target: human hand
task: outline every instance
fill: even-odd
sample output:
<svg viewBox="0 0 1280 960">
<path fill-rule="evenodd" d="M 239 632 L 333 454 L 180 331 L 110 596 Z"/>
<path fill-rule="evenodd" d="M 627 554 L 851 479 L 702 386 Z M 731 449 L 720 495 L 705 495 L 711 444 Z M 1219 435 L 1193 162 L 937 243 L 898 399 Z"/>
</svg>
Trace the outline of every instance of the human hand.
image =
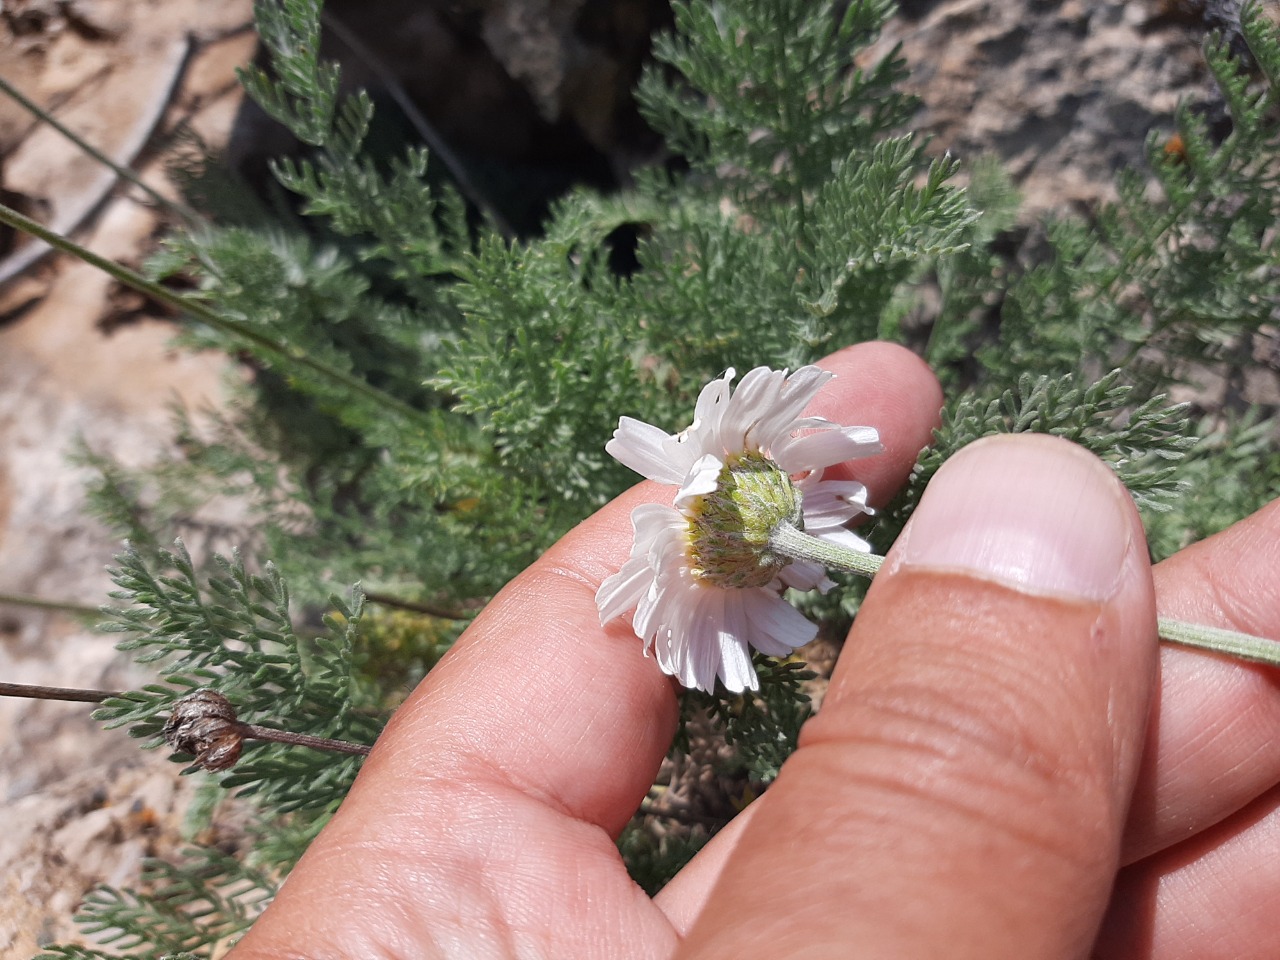
<svg viewBox="0 0 1280 960">
<path fill-rule="evenodd" d="M 784 957 L 1076 957 L 1096 946 L 1098 957 L 1273 957 L 1280 943 L 1264 907 L 1280 889 L 1280 868 L 1272 867 L 1280 761 L 1280 700 L 1270 673 L 1192 651 L 1156 647 L 1153 590 L 1141 528 L 1126 494 L 1104 465 L 1062 441 L 1023 436 L 977 443 L 944 466 L 873 586 L 846 646 L 823 707 L 773 787 L 716 837 L 654 901 L 629 880 L 613 843 L 651 783 L 676 727 L 677 694 L 624 623 L 599 628 L 594 590 L 628 556 L 631 508 L 673 492 L 643 483 L 586 521 L 501 593 L 393 718 L 340 811 L 301 861 L 274 904 L 235 950 L 234 957 L 737 957 L 762 953 Z M 1280 636 L 1280 508 L 1274 507 L 1160 565 L 1154 573 L 1162 614 Z M 837 354 L 823 365 L 844 375 L 822 392 L 813 412 L 879 427 L 887 452 L 858 464 L 858 476 L 882 503 L 902 481 L 936 420 L 941 394 L 920 362 L 899 348 L 868 343 Z M 1149 736 L 1158 655 L 1162 674 Z"/>
</svg>

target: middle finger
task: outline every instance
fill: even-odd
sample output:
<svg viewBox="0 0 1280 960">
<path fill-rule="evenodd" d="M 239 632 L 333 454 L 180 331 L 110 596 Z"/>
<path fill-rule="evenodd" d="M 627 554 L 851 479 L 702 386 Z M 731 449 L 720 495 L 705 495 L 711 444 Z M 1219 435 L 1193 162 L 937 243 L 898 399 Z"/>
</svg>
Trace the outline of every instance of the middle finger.
<svg viewBox="0 0 1280 960">
<path fill-rule="evenodd" d="M 1182 841 L 1240 810 L 1280 781 L 1280 672 L 1201 651 L 1165 645 L 1161 659 L 1161 678 L 1142 768 L 1133 800 L 1122 859 L 1129 864 Z M 1278 500 L 1219 534 L 1180 552 L 1154 568 L 1159 615 L 1280 639 L 1280 504 Z"/>
</svg>

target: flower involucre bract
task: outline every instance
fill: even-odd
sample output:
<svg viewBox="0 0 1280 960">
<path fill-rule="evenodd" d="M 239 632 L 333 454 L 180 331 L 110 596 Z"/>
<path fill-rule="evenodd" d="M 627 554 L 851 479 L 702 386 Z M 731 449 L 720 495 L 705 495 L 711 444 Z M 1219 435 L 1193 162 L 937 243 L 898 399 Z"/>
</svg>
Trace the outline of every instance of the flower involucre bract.
<svg viewBox="0 0 1280 960">
<path fill-rule="evenodd" d="M 809 365 L 790 374 L 761 366 L 748 372 L 732 392 L 733 369 L 703 388 L 696 403 L 693 425 L 676 435 L 624 416 L 606 449 L 615 459 L 651 480 L 679 487 L 674 507 L 646 503 L 632 511 L 635 539 L 629 560 L 602 584 L 596 596 L 602 624 L 635 607 L 634 630 L 662 669 L 687 687 L 712 692 L 717 676 L 731 693 L 759 689 L 750 649 L 782 657 L 814 638 L 818 628 L 781 597 L 784 588 L 829 590 L 833 584 L 819 564 L 780 556 L 770 549 L 769 537 L 777 523 L 786 522 L 818 538 L 867 553 L 871 547 L 844 526 L 855 515 L 869 513 L 866 487 L 855 481 L 823 480 L 823 470 L 835 464 L 882 451 L 877 431 L 869 427 L 843 427 L 822 418 L 801 416 L 804 409 L 834 374 Z"/>
</svg>

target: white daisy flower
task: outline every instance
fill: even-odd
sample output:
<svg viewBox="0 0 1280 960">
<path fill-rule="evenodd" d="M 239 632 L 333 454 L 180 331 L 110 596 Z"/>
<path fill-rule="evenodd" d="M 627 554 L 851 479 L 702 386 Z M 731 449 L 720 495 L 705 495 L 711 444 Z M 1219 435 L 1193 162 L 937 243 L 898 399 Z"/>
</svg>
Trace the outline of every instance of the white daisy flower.
<svg viewBox="0 0 1280 960">
<path fill-rule="evenodd" d="M 781 597 L 784 588 L 829 590 L 833 584 L 819 563 L 792 559 L 773 551 L 768 540 L 775 527 L 786 522 L 820 539 L 865 553 L 871 547 L 844 526 L 854 516 L 870 513 L 866 488 L 858 482 L 821 479 L 826 467 L 883 450 L 874 427 L 843 427 L 819 417 L 802 417 L 802 412 L 833 374 L 808 365 L 789 375 L 763 366 L 749 371 L 731 393 L 732 369 L 703 388 L 697 400 L 693 424 L 678 435 L 624 416 L 606 450 L 617 460 L 651 480 L 680 487 L 673 508 L 649 503 L 633 510 L 635 539 L 630 558 L 618 573 L 604 580 L 596 596 L 602 624 L 635 607 L 634 630 L 663 671 L 687 687 L 712 692 L 718 676 L 730 692 L 759 689 L 750 650 L 781 657 L 813 639 L 818 629 Z"/>
</svg>

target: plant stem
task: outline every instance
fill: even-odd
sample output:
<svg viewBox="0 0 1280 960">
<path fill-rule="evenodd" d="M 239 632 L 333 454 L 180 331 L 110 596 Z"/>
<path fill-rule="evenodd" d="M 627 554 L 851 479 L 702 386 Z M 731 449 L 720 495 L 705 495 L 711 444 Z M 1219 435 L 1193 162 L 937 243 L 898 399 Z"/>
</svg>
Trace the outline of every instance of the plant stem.
<svg viewBox="0 0 1280 960">
<path fill-rule="evenodd" d="M 121 692 L 86 689 L 55 687 L 4 682 L 0 682 L 0 696 L 34 699 L 98 703 L 110 698 L 122 696 Z"/>
<path fill-rule="evenodd" d="M 1280 667 L 1280 642 L 1235 631 L 1190 623 L 1162 616 L 1157 620 L 1160 640 L 1224 655 L 1240 660 Z M 790 558 L 817 562 L 826 567 L 873 578 L 885 560 L 879 555 L 858 552 L 813 537 L 784 522 L 774 529 L 769 542 L 773 550 Z"/>
<path fill-rule="evenodd" d="M 254 739 L 354 755 L 368 755 L 371 746 L 353 742 L 284 731 L 239 721 L 231 721 L 237 732 L 245 739 Z M 56 687 L 5 682 L 0 682 L 0 696 L 34 699 L 97 703 L 113 698 L 125 697 L 126 693 L 104 690 Z"/>
<path fill-rule="evenodd" d="M 1194 624 L 1163 617 L 1158 619 L 1159 633 L 1162 639 L 1179 645 L 1191 647 L 1221 654 L 1245 661 L 1280 667 L 1280 642 L 1226 629 Z"/>
<path fill-rule="evenodd" d="M 103 271 L 121 283 L 143 294 L 189 315 L 213 328 L 241 339 L 263 350 L 293 362 L 328 380 L 362 396 L 388 411 L 436 432 L 437 422 L 428 412 L 420 410 L 352 375 L 310 356 L 300 348 L 275 340 L 249 324 L 223 316 L 201 302 L 181 295 L 121 265 L 100 256 L 5 205 L 0 203 L 0 222 L 21 230 Z"/>
<path fill-rule="evenodd" d="M 188 206 L 164 196 L 146 183 L 130 169 L 116 162 L 63 124 L 50 113 L 26 97 L 0 75 L 0 90 L 29 112 L 61 134 L 94 160 L 113 171 L 117 176 L 127 181 L 143 191 L 158 205 L 175 212 L 190 224 L 197 225 L 205 222 L 200 214 Z"/>
<path fill-rule="evenodd" d="M 459 621 L 471 619 L 474 615 L 474 611 L 469 612 L 464 610 L 436 606 L 425 602 L 411 600 L 375 591 L 365 591 L 365 600 L 380 605 L 428 615 L 440 619 Z"/>
<path fill-rule="evenodd" d="M 254 739 L 305 747 L 352 755 L 368 755 L 371 749 L 369 745 L 340 740 L 278 730 L 257 725 L 240 722 L 237 725 L 242 735 L 247 739 Z"/>
<path fill-rule="evenodd" d="M 11 605 L 42 609 L 65 613 L 80 617 L 98 617 L 104 615 L 101 608 L 67 602 L 52 600 L 21 594 L 15 594 L 0 592 L 0 605 Z"/>
</svg>

